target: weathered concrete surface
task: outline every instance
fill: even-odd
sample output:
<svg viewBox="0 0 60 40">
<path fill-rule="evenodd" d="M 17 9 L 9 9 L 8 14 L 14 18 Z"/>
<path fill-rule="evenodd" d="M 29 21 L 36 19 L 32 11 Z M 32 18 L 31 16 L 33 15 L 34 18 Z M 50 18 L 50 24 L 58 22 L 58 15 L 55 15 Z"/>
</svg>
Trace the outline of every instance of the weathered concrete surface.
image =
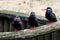
<svg viewBox="0 0 60 40">
<path fill-rule="evenodd" d="M 60 21 L 53 23 L 50 25 L 46 25 L 38 27 L 35 29 L 34 30 L 26 29 L 19 32 L 0 32 L 0 39 L 5 38 L 5 39 L 9 39 L 20 38 L 26 38 L 33 37 L 39 35 L 41 35 L 51 32 L 58 30 L 60 30 Z"/>
</svg>

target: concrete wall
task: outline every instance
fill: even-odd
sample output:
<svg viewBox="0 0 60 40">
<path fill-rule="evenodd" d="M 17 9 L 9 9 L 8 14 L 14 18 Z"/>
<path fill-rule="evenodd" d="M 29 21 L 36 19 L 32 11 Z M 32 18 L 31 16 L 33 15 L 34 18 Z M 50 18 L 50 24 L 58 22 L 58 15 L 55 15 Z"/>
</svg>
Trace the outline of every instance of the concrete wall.
<svg viewBox="0 0 60 40">
<path fill-rule="evenodd" d="M 0 10 L 7 10 L 20 12 L 29 13 L 31 11 L 35 11 L 36 13 L 36 15 L 44 16 L 45 15 L 45 11 L 42 10 L 44 9 L 48 6 L 51 6 L 54 10 L 55 14 L 59 17 L 60 10 L 59 6 L 60 8 L 60 0 L 0 0 Z"/>
</svg>

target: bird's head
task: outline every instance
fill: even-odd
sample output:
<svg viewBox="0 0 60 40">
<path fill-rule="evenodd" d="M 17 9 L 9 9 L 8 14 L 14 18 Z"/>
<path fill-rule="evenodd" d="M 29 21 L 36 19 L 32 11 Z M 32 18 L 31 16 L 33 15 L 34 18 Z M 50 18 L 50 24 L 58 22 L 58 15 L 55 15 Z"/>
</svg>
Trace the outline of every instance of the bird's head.
<svg viewBox="0 0 60 40">
<path fill-rule="evenodd" d="M 47 7 L 46 11 L 47 10 L 52 10 L 52 8 L 51 7 Z"/>
<path fill-rule="evenodd" d="M 21 20 L 19 16 L 16 16 L 14 19 L 14 21 L 20 21 Z"/>
<path fill-rule="evenodd" d="M 47 7 L 46 12 L 51 13 L 52 13 L 52 8 L 51 7 Z"/>
<path fill-rule="evenodd" d="M 35 12 L 31 12 L 30 15 L 31 16 L 35 16 Z"/>
</svg>

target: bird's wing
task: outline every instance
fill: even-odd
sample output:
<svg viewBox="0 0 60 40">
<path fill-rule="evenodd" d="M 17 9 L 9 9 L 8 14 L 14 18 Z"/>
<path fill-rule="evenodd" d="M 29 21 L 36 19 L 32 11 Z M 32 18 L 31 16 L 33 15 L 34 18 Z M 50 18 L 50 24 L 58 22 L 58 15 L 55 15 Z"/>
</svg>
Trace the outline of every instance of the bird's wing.
<svg viewBox="0 0 60 40">
<path fill-rule="evenodd" d="M 56 18 L 55 14 L 53 13 L 50 15 L 52 19 Z"/>
</svg>

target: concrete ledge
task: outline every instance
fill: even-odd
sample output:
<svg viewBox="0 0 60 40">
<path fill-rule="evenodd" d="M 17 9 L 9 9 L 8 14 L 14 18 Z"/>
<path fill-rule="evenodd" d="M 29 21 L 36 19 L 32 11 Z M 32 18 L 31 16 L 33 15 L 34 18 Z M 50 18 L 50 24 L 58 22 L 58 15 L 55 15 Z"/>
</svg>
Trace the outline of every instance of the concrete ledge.
<svg viewBox="0 0 60 40">
<path fill-rule="evenodd" d="M 2 38 L 6 39 L 10 39 L 19 38 L 24 38 L 22 39 L 32 37 L 40 35 L 44 35 L 44 34 L 52 32 L 58 30 L 60 30 L 60 21 L 53 23 L 50 25 L 46 25 L 38 27 L 34 30 L 26 29 L 19 32 L 0 32 L 0 39 L 4 39 Z"/>
</svg>

